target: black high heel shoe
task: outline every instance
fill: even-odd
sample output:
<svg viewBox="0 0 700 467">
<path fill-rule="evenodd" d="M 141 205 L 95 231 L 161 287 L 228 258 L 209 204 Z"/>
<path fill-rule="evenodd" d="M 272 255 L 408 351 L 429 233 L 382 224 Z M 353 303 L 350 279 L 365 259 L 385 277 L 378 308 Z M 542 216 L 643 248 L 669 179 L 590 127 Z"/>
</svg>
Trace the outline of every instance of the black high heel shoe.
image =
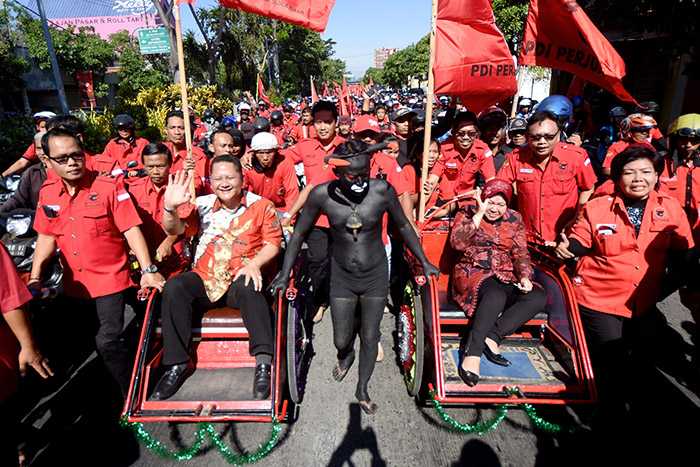
<svg viewBox="0 0 700 467">
<path fill-rule="evenodd" d="M 458 367 L 458 373 L 460 377 L 467 386 L 474 387 L 478 383 L 479 379 L 479 375 L 470 371 L 464 370 L 461 363 Z"/>
<path fill-rule="evenodd" d="M 487 345 L 485 345 L 483 353 L 489 361 L 495 364 L 502 366 L 511 366 L 511 362 L 502 355 L 494 353 Z"/>
</svg>

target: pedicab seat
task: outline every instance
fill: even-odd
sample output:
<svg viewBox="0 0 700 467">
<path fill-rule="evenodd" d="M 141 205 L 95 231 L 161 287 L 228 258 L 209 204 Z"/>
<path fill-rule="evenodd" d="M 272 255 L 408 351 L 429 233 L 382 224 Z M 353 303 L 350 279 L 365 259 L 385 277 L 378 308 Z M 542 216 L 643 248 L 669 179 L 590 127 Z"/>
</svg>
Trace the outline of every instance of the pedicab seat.
<svg viewBox="0 0 700 467">
<path fill-rule="evenodd" d="M 208 310 L 200 317 L 202 318 L 193 320 L 192 330 L 194 334 L 198 334 L 205 337 L 232 335 L 247 335 L 247 331 L 243 322 L 240 311 L 236 308 L 228 307 L 221 307 Z"/>
</svg>

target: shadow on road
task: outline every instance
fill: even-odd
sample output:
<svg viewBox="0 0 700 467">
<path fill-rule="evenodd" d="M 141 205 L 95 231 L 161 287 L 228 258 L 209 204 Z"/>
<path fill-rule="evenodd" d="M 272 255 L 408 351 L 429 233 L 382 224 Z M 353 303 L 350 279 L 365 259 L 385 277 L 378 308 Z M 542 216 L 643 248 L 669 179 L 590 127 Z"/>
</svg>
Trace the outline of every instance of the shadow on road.
<svg viewBox="0 0 700 467">
<path fill-rule="evenodd" d="M 381 457 L 378 446 L 376 433 L 371 427 L 362 429 L 360 408 L 359 404 L 354 403 L 349 405 L 350 415 L 350 419 L 345 436 L 328 463 L 328 467 L 354 466 L 351 457 L 355 451 L 366 450 L 370 451 L 371 457 L 371 466 L 376 467 L 387 466 L 386 462 Z"/>
</svg>

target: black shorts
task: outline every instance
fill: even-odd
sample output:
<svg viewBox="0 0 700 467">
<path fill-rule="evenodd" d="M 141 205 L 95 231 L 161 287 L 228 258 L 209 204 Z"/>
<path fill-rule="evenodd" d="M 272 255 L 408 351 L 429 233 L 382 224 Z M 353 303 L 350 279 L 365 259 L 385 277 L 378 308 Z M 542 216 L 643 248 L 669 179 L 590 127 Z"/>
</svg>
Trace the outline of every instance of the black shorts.
<svg viewBox="0 0 700 467">
<path fill-rule="evenodd" d="M 331 259 L 330 298 L 350 298 L 354 299 L 360 296 L 373 297 L 386 297 L 389 289 L 388 272 L 388 263 L 383 250 L 382 252 L 382 259 L 375 267 L 367 271 L 359 272 L 349 272 L 337 263 L 335 259 Z"/>
</svg>

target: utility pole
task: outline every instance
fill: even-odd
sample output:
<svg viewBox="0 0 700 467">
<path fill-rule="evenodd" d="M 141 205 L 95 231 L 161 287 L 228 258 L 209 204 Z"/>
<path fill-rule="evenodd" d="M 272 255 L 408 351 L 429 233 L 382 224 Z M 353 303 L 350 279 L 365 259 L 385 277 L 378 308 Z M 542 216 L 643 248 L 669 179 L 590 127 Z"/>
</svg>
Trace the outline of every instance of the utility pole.
<svg viewBox="0 0 700 467">
<path fill-rule="evenodd" d="M 57 90 L 62 112 L 65 116 L 69 114 L 69 108 L 58 64 L 45 13 L 44 9 L 43 0 L 36 0 L 40 15 L 41 21 L 51 63 L 55 83 Z"/>
</svg>

